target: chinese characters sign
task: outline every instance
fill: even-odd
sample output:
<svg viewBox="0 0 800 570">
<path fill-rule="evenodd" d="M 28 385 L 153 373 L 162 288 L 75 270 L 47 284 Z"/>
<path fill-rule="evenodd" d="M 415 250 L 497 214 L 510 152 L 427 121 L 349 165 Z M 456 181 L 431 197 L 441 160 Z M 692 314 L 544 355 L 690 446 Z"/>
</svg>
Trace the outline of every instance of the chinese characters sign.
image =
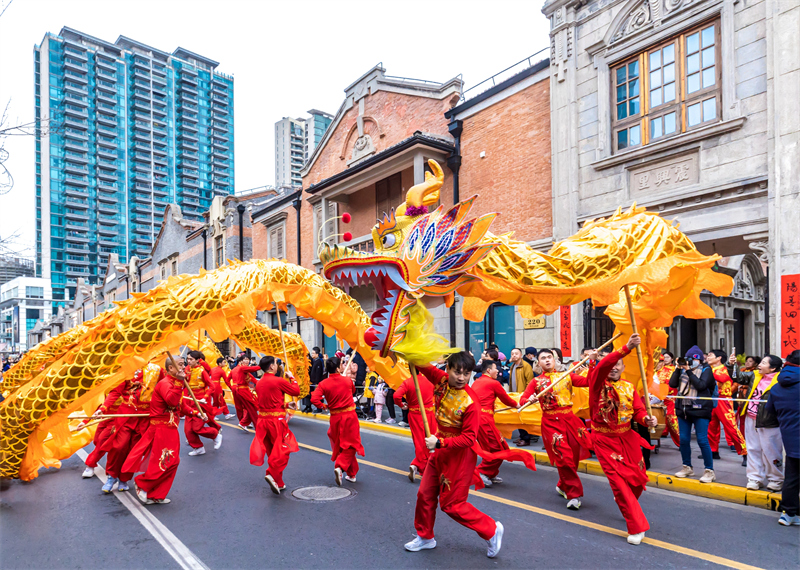
<svg viewBox="0 0 800 570">
<path fill-rule="evenodd" d="M 561 306 L 559 311 L 560 327 L 560 338 L 561 350 L 564 357 L 571 357 L 571 306 Z"/>
<path fill-rule="evenodd" d="M 697 184 L 699 180 L 699 174 L 697 166 L 697 157 L 693 156 L 685 156 L 653 165 L 649 165 L 630 172 L 629 188 L 632 195 L 639 193 L 646 194 L 676 189 Z"/>
<path fill-rule="evenodd" d="M 780 354 L 782 358 L 786 358 L 791 352 L 800 348 L 800 274 L 786 275 L 781 276 L 781 301 L 780 305 L 781 317 L 780 350 Z"/>
</svg>

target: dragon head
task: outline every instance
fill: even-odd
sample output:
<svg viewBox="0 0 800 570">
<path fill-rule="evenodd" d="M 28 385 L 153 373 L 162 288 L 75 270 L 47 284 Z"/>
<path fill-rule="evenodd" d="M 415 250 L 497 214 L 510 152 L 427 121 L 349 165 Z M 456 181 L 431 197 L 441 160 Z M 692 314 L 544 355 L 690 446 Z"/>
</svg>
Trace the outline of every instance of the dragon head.
<svg viewBox="0 0 800 570">
<path fill-rule="evenodd" d="M 443 297 L 451 304 L 454 291 L 463 285 L 478 278 L 467 272 L 496 246 L 483 239 L 496 214 L 488 214 L 467 220 L 474 198 L 461 202 L 446 210 L 443 205 L 430 212 L 427 208 L 437 203 L 444 178 L 443 171 L 436 161 L 428 160 L 432 172 L 427 172 L 425 181 L 409 189 L 404 203 L 383 216 L 372 229 L 374 252 L 359 252 L 347 247 L 323 245 L 318 258 L 323 262 L 325 278 L 342 287 L 372 284 L 378 296 L 380 306 L 371 316 L 371 326 L 365 334 L 365 341 L 384 357 L 405 338 L 411 314 L 423 296 Z"/>
</svg>

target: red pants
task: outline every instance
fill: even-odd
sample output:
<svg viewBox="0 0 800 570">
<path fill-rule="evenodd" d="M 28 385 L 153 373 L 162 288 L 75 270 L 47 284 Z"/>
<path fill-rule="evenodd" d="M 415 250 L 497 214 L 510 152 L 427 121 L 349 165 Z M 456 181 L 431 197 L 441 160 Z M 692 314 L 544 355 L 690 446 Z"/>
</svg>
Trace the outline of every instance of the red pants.
<svg viewBox="0 0 800 570">
<path fill-rule="evenodd" d="M 175 476 L 179 463 L 180 439 L 177 426 L 169 425 L 150 425 L 146 433 L 134 447 L 123 465 L 122 471 L 134 473 L 139 472 L 143 468 L 145 472 L 135 478 L 136 485 L 147 493 L 149 499 L 158 500 L 166 498 Z"/>
<path fill-rule="evenodd" d="M 332 413 L 330 417 L 330 426 L 327 433 L 331 443 L 332 453 L 332 459 L 335 463 L 335 467 L 341 468 L 348 476 L 355 477 L 359 469 L 356 453 L 363 457 L 365 453 L 360 438 L 360 427 L 355 410 L 339 413 Z"/>
<path fill-rule="evenodd" d="M 218 381 L 214 386 L 215 390 L 212 396 L 212 406 L 214 410 L 214 415 L 228 414 L 228 410 L 227 405 L 224 398 L 224 392 L 221 385 Z"/>
<path fill-rule="evenodd" d="M 713 410 L 711 419 L 708 430 L 708 438 L 712 452 L 718 452 L 721 434 L 721 426 L 724 428 L 726 441 L 731 445 L 735 445 L 738 455 L 747 455 L 746 443 L 741 431 L 739 430 L 731 401 L 727 400 L 719 400 L 716 407 Z"/>
<path fill-rule="evenodd" d="M 268 467 L 266 474 L 271 475 L 279 487 L 285 486 L 282 475 L 289 460 L 290 454 L 299 451 L 299 447 L 293 434 L 289 429 L 284 415 L 280 416 L 259 416 L 256 426 L 256 433 L 250 448 L 250 464 L 258 466 L 263 466 L 265 454 L 268 456 Z"/>
<path fill-rule="evenodd" d="M 239 387 L 234 394 L 238 394 L 237 414 L 240 425 L 245 427 L 251 424 L 256 424 L 258 417 L 258 404 L 255 396 L 249 387 Z"/>
<path fill-rule="evenodd" d="M 129 481 L 134 473 L 122 471 L 122 467 L 131 450 L 149 427 L 149 418 L 116 418 L 114 421 L 116 430 L 113 436 L 108 438 L 104 447 L 107 451 L 106 471 L 109 476 L 118 479 L 123 482 Z"/>
<path fill-rule="evenodd" d="M 541 433 L 550 464 L 556 466 L 559 476 L 557 486 L 566 494 L 568 499 L 583 497 L 583 489 L 581 481 L 577 473 L 579 462 L 591 456 L 588 449 L 591 445 L 586 436 L 586 429 L 581 421 L 570 411 L 563 412 L 548 412 L 542 414 Z"/>
<path fill-rule="evenodd" d="M 627 524 L 628 534 L 637 534 L 649 530 L 649 524 L 637 499 L 644 490 L 648 481 L 641 450 L 642 446 L 652 449 L 651 445 L 635 432 L 629 429 L 621 434 L 604 433 L 595 431 L 592 434 L 593 447 L 600 465 L 610 484 L 616 502 Z"/>
<path fill-rule="evenodd" d="M 199 448 L 203 446 L 200 436 L 210 439 L 216 438 L 219 433 L 221 426 L 214 420 L 215 411 L 213 405 L 206 403 L 200 403 L 201 411 L 208 417 L 207 422 L 198 417 L 186 416 L 184 420 L 184 432 L 189 444 L 193 448 Z"/>
<path fill-rule="evenodd" d="M 417 411 L 410 410 L 408 416 L 409 425 L 415 450 L 415 456 L 410 465 L 416 466 L 420 474 L 423 474 L 429 460 L 430 454 L 425 444 L 425 432 L 421 414 Z M 429 427 L 432 434 L 436 434 L 437 424 L 434 411 L 426 411 Z"/>
<path fill-rule="evenodd" d="M 493 415 L 481 413 L 481 423 L 477 438 L 478 444 L 481 449 L 491 452 L 498 452 L 510 449 L 507 443 L 500 433 L 495 424 Z M 477 469 L 479 473 L 490 479 L 498 476 L 499 469 L 503 462 L 503 459 L 498 459 L 490 460 L 483 458 Z"/>
<path fill-rule="evenodd" d="M 487 540 L 494 536 L 496 529 L 495 521 L 467 502 L 469 488 L 472 483 L 478 455 L 472 448 L 455 448 L 453 449 L 437 449 L 430 457 L 419 488 L 415 512 L 415 528 L 419 536 L 425 539 L 433 538 L 436 513 L 437 498 L 442 511 L 458 523 L 477 532 L 480 537 Z"/>
<path fill-rule="evenodd" d="M 677 418 L 675 412 L 675 403 L 674 399 L 668 399 L 664 402 L 666 407 L 665 418 L 666 428 L 674 444 L 679 447 L 680 445 L 680 438 Z"/>
<path fill-rule="evenodd" d="M 93 440 L 95 447 L 91 453 L 86 457 L 85 464 L 89 467 L 93 468 L 97 467 L 99 460 L 105 455 L 107 451 L 106 449 L 102 449 L 107 439 L 114 433 L 112 429 L 114 425 L 114 420 L 105 420 L 98 425 Z"/>
</svg>

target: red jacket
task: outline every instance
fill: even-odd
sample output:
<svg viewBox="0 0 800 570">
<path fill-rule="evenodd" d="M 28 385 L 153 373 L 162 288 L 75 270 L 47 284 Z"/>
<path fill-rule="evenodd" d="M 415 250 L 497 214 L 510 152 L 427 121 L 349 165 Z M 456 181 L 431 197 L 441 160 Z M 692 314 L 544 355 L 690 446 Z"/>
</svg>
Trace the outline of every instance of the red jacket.
<svg viewBox="0 0 800 570">
<path fill-rule="evenodd" d="M 278 377 L 271 374 L 264 374 L 258 382 L 256 388 L 256 392 L 258 400 L 258 407 L 260 411 L 275 411 L 284 407 L 284 393 L 293 396 L 298 396 L 300 392 L 299 384 L 296 381 Z"/>
<path fill-rule="evenodd" d="M 608 381 L 608 374 L 620 359 L 631 352 L 626 345 L 620 349 L 612 352 L 599 362 L 597 366 L 591 370 L 588 377 L 589 387 L 590 412 L 593 430 L 601 432 L 617 432 L 629 429 L 632 420 L 644 425 L 647 414 L 641 397 L 633 385 L 625 380 L 620 379 L 616 382 Z"/>
<path fill-rule="evenodd" d="M 323 409 L 327 408 L 334 409 L 346 408 L 354 405 L 353 396 L 355 392 L 355 384 L 351 379 L 338 374 L 331 374 L 329 377 L 318 384 L 312 395 L 312 404 L 318 408 Z M 324 396 L 326 403 L 321 402 Z"/>
<path fill-rule="evenodd" d="M 494 414 L 494 410 L 495 400 L 499 398 L 502 403 L 508 406 L 517 407 L 517 402 L 506 393 L 499 381 L 488 376 L 483 375 L 473 382 L 471 388 L 478 398 L 481 410 L 484 413 Z"/>
<path fill-rule="evenodd" d="M 151 425 L 158 423 L 167 424 L 177 427 L 180 418 L 181 412 L 185 415 L 192 416 L 200 415 L 194 408 L 187 405 L 183 397 L 184 383 L 171 375 L 167 375 L 166 377 L 158 382 L 153 392 L 149 412 Z"/>
<path fill-rule="evenodd" d="M 402 407 L 402 400 L 404 396 L 409 408 L 418 410 L 419 406 L 413 378 L 408 377 L 394 393 L 394 403 Z M 425 409 L 434 406 L 433 386 L 429 380 L 420 373 L 418 373 L 418 379 Z"/>
<path fill-rule="evenodd" d="M 477 442 L 477 435 L 480 429 L 480 409 L 477 395 L 469 386 L 465 386 L 464 391 L 471 401 L 461 412 L 461 420 L 462 424 L 458 435 L 451 437 L 440 438 L 441 449 L 464 448 L 472 448 Z M 452 427 L 443 426 L 439 420 L 442 400 L 451 392 L 448 383 L 448 373 L 433 366 L 419 367 L 424 376 L 420 376 L 420 379 L 424 377 L 433 385 L 435 404 L 437 410 L 438 433 L 454 431 Z"/>
<path fill-rule="evenodd" d="M 250 382 L 257 383 L 257 379 L 250 373 L 261 370 L 259 366 L 245 366 L 240 364 L 233 368 L 230 375 L 231 382 L 238 388 L 248 386 Z"/>
</svg>

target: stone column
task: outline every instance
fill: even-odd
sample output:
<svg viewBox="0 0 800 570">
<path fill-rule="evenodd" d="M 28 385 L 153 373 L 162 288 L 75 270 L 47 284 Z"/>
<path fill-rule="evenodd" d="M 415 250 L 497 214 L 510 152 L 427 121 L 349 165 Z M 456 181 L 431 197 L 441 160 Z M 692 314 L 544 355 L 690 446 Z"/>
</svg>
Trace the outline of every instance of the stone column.
<svg viewBox="0 0 800 570">
<path fill-rule="evenodd" d="M 766 0 L 767 69 L 767 90 L 769 121 L 768 142 L 769 166 L 769 247 L 767 253 L 770 265 L 769 282 L 769 339 L 770 353 L 781 354 L 780 339 L 781 326 L 780 303 L 780 275 L 800 273 L 800 238 L 798 234 L 800 223 L 800 116 L 796 109 L 800 98 L 800 6 L 795 2 L 786 2 L 782 0 Z"/>
</svg>

